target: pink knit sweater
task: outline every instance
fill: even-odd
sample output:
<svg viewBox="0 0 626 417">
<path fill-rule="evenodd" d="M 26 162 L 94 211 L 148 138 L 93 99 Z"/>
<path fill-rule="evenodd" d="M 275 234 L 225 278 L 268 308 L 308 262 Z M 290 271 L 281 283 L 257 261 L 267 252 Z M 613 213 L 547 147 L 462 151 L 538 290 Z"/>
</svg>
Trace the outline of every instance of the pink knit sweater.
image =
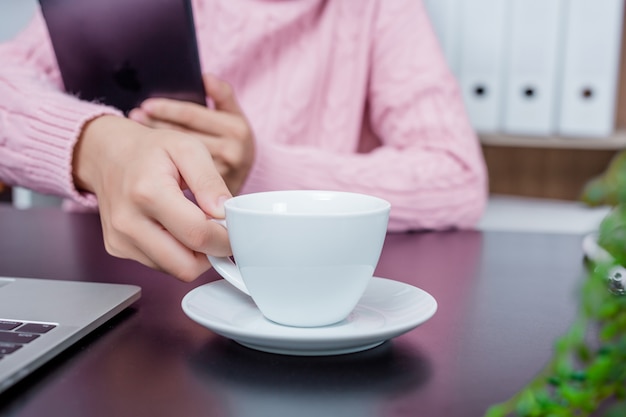
<svg viewBox="0 0 626 417">
<path fill-rule="evenodd" d="M 487 195 L 486 172 L 478 141 L 468 121 L 455 81 L 447 67 L 420 0 L 193 0 L 199 51 L 203 69 L 231 82 L 256 134 L 256 161 L 242 193 L 281 189 L 319 189 L 348 190 L 381 196 L 393 204 L 389 228 L 393 231 L 473 226 L 482 213 Z M 87 205 L 96 203 L 92 197 L 79 194 L 73 186 L 71 171 L 73 147 L 85 122 L 102 114 L 119 114 L 117 110 L 79 100 L 62 92 L 62 83 L 44 23 L 38 14 L 30 26 L 14 40 L 0 46 L 0 181 L 67 197 Z"/>
</svg>

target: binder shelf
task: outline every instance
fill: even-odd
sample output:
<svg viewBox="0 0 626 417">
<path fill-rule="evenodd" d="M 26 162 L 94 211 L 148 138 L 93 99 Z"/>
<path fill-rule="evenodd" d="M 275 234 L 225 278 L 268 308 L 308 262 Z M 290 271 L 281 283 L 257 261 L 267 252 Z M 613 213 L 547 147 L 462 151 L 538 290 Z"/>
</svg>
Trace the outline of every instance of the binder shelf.
<svg viewBox="0 0 626 417">
<path fill-rule="evenodd" d="M 584 149 L 595 150 L 617 150 L 626 148 L 626 129 L 621 129 L 616 131 L 613 135 L 603 138 L 571 137 L 549 136 L 544 137 L 513 135 L 496 133 L 496 134 L 479 133 L 479 137 L 482 144 L 488 146 L 511 147 L 536 148 Z"/>
</svg>

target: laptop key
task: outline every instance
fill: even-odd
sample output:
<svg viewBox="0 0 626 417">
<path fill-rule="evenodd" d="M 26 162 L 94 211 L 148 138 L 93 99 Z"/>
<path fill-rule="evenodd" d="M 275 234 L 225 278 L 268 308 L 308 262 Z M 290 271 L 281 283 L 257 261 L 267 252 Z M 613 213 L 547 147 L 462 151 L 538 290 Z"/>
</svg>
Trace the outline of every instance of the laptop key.
<svg viewBox="0 0 626 417">
<path fill-rule="evenodd" d="M 0 344 L 0 357 L 7 355 L 16 351 L 17 350 L 23 346 L 21 344 L 1 343 Z"/>
<path fill-rule="evenodd" d="M 38 334 L 24 333 L 18 332 L 4 331 L 0 331 L 0 343 L 18 343 L 23 344 L 28 343 L 40 336 Z"/>
<path fill-rule="evenodd" d="M 4 320 L 0 320 L 0 330 L 11 330 L 23 324 L 22 322 Z"/>
<path fill-rule="evenodd" d="M 31 333 L 42 334 L 46 333 L 57 326 L 53 324 L 35 323 L 27 323 L 18 329 L 19 332 L 24 332 Z"/>
</svg>

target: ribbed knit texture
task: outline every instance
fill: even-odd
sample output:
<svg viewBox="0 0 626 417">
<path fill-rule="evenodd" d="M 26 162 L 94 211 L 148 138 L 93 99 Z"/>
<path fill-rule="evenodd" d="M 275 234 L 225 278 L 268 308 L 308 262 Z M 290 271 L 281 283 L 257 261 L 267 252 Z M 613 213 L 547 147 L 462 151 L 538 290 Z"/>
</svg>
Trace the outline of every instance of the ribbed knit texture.
<svg viewBox="0 0 626 417">
<path fill-rule="evenodd" d="M 232 83 L 256 135 L 256 160 L 243 192 L 285 189 L 315 189 L 348 190 L 376 195 L 392 202 L 390 231 L 473 226 L 483 212 L 487 194 L 486 174 L 480 146 L 468 120 L 457 86 L 446 64 L 420 0 L 192 0 L 202 68 Z M 115 110 L 98 104 L 82 102 L 61 92 L 60 78 L 44 24 L 39 15 L 29 28 L 14 41 L 0 47 L 0 180 L 80 200 L 71 180 L 72 148 L 85 122 L 102 114 L 120 114 Z M 95 204 L 94 198 L 82 198 L 81 203 Z"/>
</svg>

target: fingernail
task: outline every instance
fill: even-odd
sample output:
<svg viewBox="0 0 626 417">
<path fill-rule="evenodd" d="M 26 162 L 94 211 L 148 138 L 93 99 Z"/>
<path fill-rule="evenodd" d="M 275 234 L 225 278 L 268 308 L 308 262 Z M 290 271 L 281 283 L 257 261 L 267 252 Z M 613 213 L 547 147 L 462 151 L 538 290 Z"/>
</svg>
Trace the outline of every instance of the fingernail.
<svg viewBox="0 0 626 417">
<path fill-rule="evenodd" d="M 153 101 L 149 99 L 141 103 L 141 109 L 145 110 L 145 111 L 149 112 L 153 111 L 155 106 Z"/>
<path fill-rule="evenodd" d="M 225 218 L 225 210 L 224 205 L 226 201 L 227 201 L 229 197 L 225 196 L 219 196 L 216 202 L 215 210 L 214 214 L 216 218 Z"/>
<path fill-rule="evenodd" d="M 141 110 L 137 109 L 134 109 L 129 112 L 128 117 L 130 119 L 137 122 L 141 123 L 145 121 L 145 118 Z"/>
</svg>

